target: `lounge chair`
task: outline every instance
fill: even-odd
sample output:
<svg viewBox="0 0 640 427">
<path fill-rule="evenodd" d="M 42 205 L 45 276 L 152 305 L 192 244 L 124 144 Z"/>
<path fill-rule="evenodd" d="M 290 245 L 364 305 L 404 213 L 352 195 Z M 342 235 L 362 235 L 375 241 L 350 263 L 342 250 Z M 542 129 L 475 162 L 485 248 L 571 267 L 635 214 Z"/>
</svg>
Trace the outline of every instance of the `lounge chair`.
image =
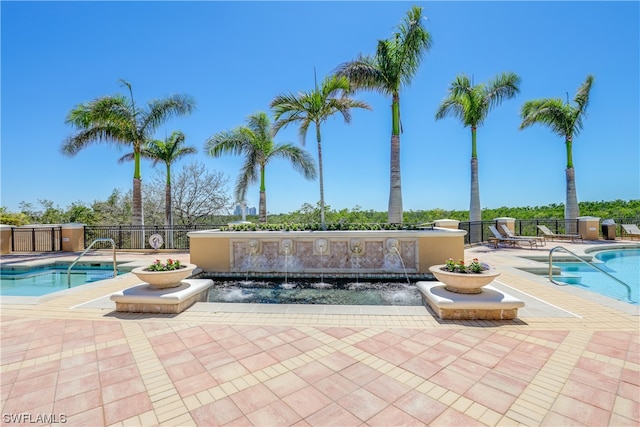
<svg viewBox="0 0 640 427">
<path fill-rule="evenodd" d="M 536 242 L 536 246 L 540 245 L 541 246 L 545 246 L 546 244 L 544 237 L 540 236 L 522 236 L 514 235 L 512 231 L 505 225 L 507 224 L 500 224 L 501 230 L 501 235 L 502 233 L 505 237 L 519 239 L 534 239 Z"/>
<path fill-rule="evenodd" d="M 553 233 L 547 226 L 543 225 L 537 225 L 537 228 L 543 232 L 545 240 L 548 239 L 553 241 L 554 239 L 569 240 L 573 242 L 577 240 L 583 241 L 582 235 L 578 234 L 561 234 Z"/>
<path fill-rule="evenodd" d="M 535 245 L 537 248 L 537 243 L 535 239 L 533 239 L 522 237 L 511 238 L 502 236 L 494 225 L 488 227 L 494 236 L 489 238 L 488 242 L 493 244 L 497 248 L 501 242 L 502 243 L 514 247 L 518 244 L 523 243 L 528 243 L 532 249 Z"/>
<path fill-rule="evenodd" d="M 623 230 L 623 235 L 624 237 L 628 237 L 632 239 L 635 238 L 639 238 L 640 240 L 640 228 L 635 224 L 621 224 L 621 226 Z"/>
</svg>

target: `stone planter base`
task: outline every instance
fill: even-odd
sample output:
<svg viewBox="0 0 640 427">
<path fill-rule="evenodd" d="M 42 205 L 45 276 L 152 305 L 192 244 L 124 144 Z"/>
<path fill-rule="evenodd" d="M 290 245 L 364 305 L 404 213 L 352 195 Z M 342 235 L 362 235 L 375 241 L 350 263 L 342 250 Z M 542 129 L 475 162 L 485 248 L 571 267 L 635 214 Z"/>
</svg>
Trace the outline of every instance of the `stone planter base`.
<svg viewBox="0 0 640 427">
<path fill-rule="evenodd" d="M 452 272 L 441 270 L 444 265 L 437 265 L 429 267 L 429 270 L 437 280 L 445 284 L 445 289 L 451 292 L 466 294 L 478 294 L 482 292 L 482 288 L 492 282 L 495 278 L 499 276 L 500 272 L 494 270 L 484 271 L 482 273 L 472 274 L 468 274 Z"/>
<path fill-rule="evenodd" d="M 209 287 L 213 286 L 213 281 L 209 279 L 186 279 L 177 287 L 162 289 L 154 289 L 150 287 L 145 283 L 117 292 L 111 295 L 110 299 L 116 303 L 116 311 L 121 312 L 154 313 L 179 313 L 187 309 L 196 302 L 202 302 L 206 301 Z"/>
<path fill-rule="evenodd" d="M 524 307 L 524 302 L 490 285 L 484 287 L 482 293 L 476 294 L 464 294 L 447 291 L 441 283 L 421 281 L 416 284 L 422 295 L 423 303 L 434 311 L 437 316 L 442 319 L 467 320 L 511 320 L 517 317 L 518 308 Z"/>
</svg>

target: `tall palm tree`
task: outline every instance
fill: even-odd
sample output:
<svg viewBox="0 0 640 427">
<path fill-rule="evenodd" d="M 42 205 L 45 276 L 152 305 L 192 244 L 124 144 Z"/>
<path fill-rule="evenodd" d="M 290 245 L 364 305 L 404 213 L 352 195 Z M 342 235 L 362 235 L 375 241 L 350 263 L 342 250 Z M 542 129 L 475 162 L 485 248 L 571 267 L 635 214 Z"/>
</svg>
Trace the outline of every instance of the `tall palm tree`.
<svg viewBox="0 0 640 427">
<path fill-rule="evenodd" d="M 520 77 L 513 72 L 505 72 L 498 75 L 486 84 L 473 85 L 468 76 L 461 74 L 450 85 L 448 97 L 443 100 L 436 113 L 436 120 L 452 115 L 460 119 L 464 127 L 471 127 L 471 180 L 470 203 L 470 222 L 482 221 L 479 189 L 476 137 L 477 127 L 483 124 L 490 110 L 501 104 L 503 100 L 513 98 L 519 91 Z"/>
<path fill-rule="evenodd" d="M 166 168 L 165 201 L 165 223 L 169 228 L 173 225 L 172 210 L 171 169 L 172 163 L 187 155 L 197 153 L 196 147 L 184 147 L 185 135 L 179 131 L 174 131 L 171 135 L 163 140 L 152 140 L 143 145 L 139 156 L 153 160 L 154 166 L 161 162 L 165 164 Z M 134 160 L 135 158 L 135 153 L 128 153 L 119 160 L 120 162 Z M 167 230 L 167 247 L 172 249 L 172 234 L 170 230 Z"/>
<path fill-rule="evenodd" d="M 316 83 L 315 89 L 309 92 L 301 92 L 296 95 L 292 93 L 279 95 L 271 102 L 275 120 L 274 133 L 292 123 L 299 123 L 299 134 L 302 145 L 304 145 L 308 128 L 311 124 L 315 125 L 318 156 L 318 162 L 320 193 L 320 214 L 322 227 L 325 228 L 325 212 L 322 147 L 321 140 L 321 124 L 334 114 L 341 113 L 346 124 L 351 122 L 351 108 L 360 108 L 371 109 L 366 103 L 349 97 L 349 80 L 344 77 L 332 76 L 324 79 L 319 88 Z"/>
<path fill-rule="evenodd" d="M 374 90 L 393 99 L 391 108 L 392 120 L 390 167 L 390 189 L 388 213 L 388 223 L 402 223 L 403 216 L 400 161 L 400 134 L 402 130 L 400 115 L 400 92 L 402 88 L 408 86 L 415 75 L 422 61 L 424 54 L 431 48 L 431 35 L 423 26 L 422 7 L 413 6 L 392 38 L 378 41 L 376 54 L 372 57 L 360 55 L 356 60 L 339 65 L 336 70 L 337 74 L 348 78 L 354 89 Z"/>
<path fill-rule="evenodd" d="M 520 130 L 537 123 L 547 126 L 556 134 L 565 139 L 567 161 L 566 168 L 566 191 L 565 220 L 574 220 L 578 218 L 579 212 L 575 182 L 575 174 L 572 153 L 573 138 L 579 134 L 583 127 L 583 121 L 589 101 L 589 95 L 594 79 L 593 75 L 588 75 L 585 81 L 578 89 L 574 99 L 575 106 L 570 104 L 567 97 L 566 104 L 561 98 L 545 98 L 529 101 L 523 104 L 520 112 L 522 120 Z"/>
<path fill-rule="evenodd" d="M 245 199 L 246 190 L 249 184 L 257 182 L 259 176 L 260 182 L 259 222 L 267 222 L 265 172 L 267 164 L 272 160 L 278 158 L 289 160 L 295 170 L 301 172 L 306 179 L 314 179 L 317 175 L 314 162 L 310 155 L 305 151 L 291 144 L 276 144 L 273 140 L 273 132 L 269 118 L 265 112 L 258 112 L 249 116 L 247 120 L 247 125 L 228 131 L 219 132 L 208 139 L 205 144 L 205 150 L 211 157 L 218 157 L 223 154 L 244 155 L 245 161 L 236 182 L 235 191 L 236 200 L 241 201 Z"/>
<path fill-rule="evenodd" d="M 156 100 L 152 100 L 147 103 L 146 109 L 142 109 L 135 104 L 131 84 L 121 78 L 120 83 L 129 90 L 129 98 L 119 94 L 98 98 L 92 101 L 80 104 L 73 108 L 68 114 L 65 122 L 74 127 L 78 131 L 65 140 L 62 147 L 63 154 L 73 156 L 90 144 L 102 142 L 129 146 L 133 147 L 134 161 L 133 190 L 133 225 L 144 225 L 142 206 L 142 187 L 140 167 L 140 154 L 143 144 L 151 138 L 156 129 L 174 115 L 185 115 L 191 113 L 195 105 L 194 99 L 186 95 L 178 94 Z"/>
</svg>

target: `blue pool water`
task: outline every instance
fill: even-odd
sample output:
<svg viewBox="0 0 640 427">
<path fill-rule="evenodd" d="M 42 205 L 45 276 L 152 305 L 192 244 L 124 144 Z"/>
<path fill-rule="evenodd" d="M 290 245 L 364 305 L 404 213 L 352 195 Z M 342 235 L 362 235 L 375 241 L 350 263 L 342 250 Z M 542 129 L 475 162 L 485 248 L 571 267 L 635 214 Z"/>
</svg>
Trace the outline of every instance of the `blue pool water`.
<svg viewBox="0 0 640 427">
<path fill-rule="evenodd" d="M 582 263 L 554 263 L 554 266 L 560 267 L 563 275 L 556 280 L 603 295 L 639 306 L 640 296 L 640 249 L 623 249 L 621 250 L 611 250 L 598 252 L 593 263 L 613 276 L 626 283 L 631 287 L 631 301 L 627 298 L 628 293 L 625 287 L 597 270 Z"/>
<path fill-rule="evenodd" d="M 0 296 L 40 296 L 68 289 L 67 274 L 68 264 L 52 264 L 43 266 L 28 268 L 23 267 L 5 268 L 0 269 Z M 97 281 L 113 277 L 113 264 L 99 264 L 94 266 L 88 265 L 75 265 L 71 271 L 71 288 Z"/>
</svg>

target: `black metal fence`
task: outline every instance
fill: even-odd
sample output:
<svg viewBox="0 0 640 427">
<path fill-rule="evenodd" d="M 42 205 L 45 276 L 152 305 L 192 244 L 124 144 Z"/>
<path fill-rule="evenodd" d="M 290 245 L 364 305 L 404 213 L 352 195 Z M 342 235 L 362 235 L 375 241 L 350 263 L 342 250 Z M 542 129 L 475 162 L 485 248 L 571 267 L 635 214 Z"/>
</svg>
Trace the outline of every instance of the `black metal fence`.
<svg viewBox="0 0 640 427">
<path fill-rule="evenodd" d="M 132 226 L 128 225 L 116 226 L 85 226 L 85 248 L 96 238 L 113 238 L 118 249 L 154 249 L 150 242 L 151 236 L 160 235 L 163 242 L 162 249 L 189 250 L 189 243 L 188 232 L 193 231 L 219 228 L 225 226 L 220 224 L 211 224 L 207 225 L 181 226 L 168 227 L 164 226 Z M 559 234 L 576 233 L 578 229 L 578 220 L 545 219 L 535 219 L 531 220 L 515 220 L 515 234 L 525 236 L 537 236 L 542 235 L 537 225 L 545 225 L 554 233 Z M 468 222 L 460 222 L 458 228 L 468 231 L 465 237 L 465 245 L 484 242 L 493 236 L 488 226 L 497 225 L 497 220 L 490 221 Z M 640 224 L 640 217 L 636 218 L 614 218 L 616 225 L 616 235 L 621 237 L 622 231 L 620 224 Z M 99 241 L 94 247 L 102 248 Z M 108 248 L 106 242 L 104 248 Z"/>
<path fill-rule="evenodd" d="M 542 236 L 542 232 L 538 229 L 537 225 L 543 225 L 549 228 L 554 234 L 574 234 L 578 233 L 579 227 L 579 220 L 545 219 L 532 219 L 530 220 L 515 220 L 514 231 L 515 235 L 528 236 Z M 489 230 L 489 226 L 498 224 L 497 219 L 492 221 L 470 222 L 460 222 L 459 229 L 463 229 L 467 231 L 465 238 L 465 244 L 485 242 L 488 238 L 493 237 L 493 233 Z M 640 217 L 634 218 L 613 218 L 616 230 L 616 236 L 623 236 L 621 224 L 640 224 Z M 602 234 L 602 227 L 600 224 L 599 229 L 599 237 L 604 237 Z"/>
<path fill-rule="evenodd" d="M 85 226 L 84 241 L 87 248 L 96 238 L 109 238 L 114 239 L 117 249 L 158 249 L 151 245 L 159 243 L 157 236 L 160 235 L 162 244 L 158 248 L 165 249 L 189 250 L 189 240 L 187 233 L 191 231 L 214 229 L 222 226 L 220 225 L 195 225 L 191 226 L 175 225 L 171 227 L 167 226 L 142 226 L 120 225 L 118 226 Z M 105 242 L 97 242 L 93 248 L 110 248 L 109 244 Z"/>
<path fill-rule="evenodd" d="M 35 227 L 16 227 L 12 228 L 11 248 L 11 252 L 46 252 L 61 251 L 62 247 L 62 235 L 60 226 L 39 226 Z"/>
</svg>

